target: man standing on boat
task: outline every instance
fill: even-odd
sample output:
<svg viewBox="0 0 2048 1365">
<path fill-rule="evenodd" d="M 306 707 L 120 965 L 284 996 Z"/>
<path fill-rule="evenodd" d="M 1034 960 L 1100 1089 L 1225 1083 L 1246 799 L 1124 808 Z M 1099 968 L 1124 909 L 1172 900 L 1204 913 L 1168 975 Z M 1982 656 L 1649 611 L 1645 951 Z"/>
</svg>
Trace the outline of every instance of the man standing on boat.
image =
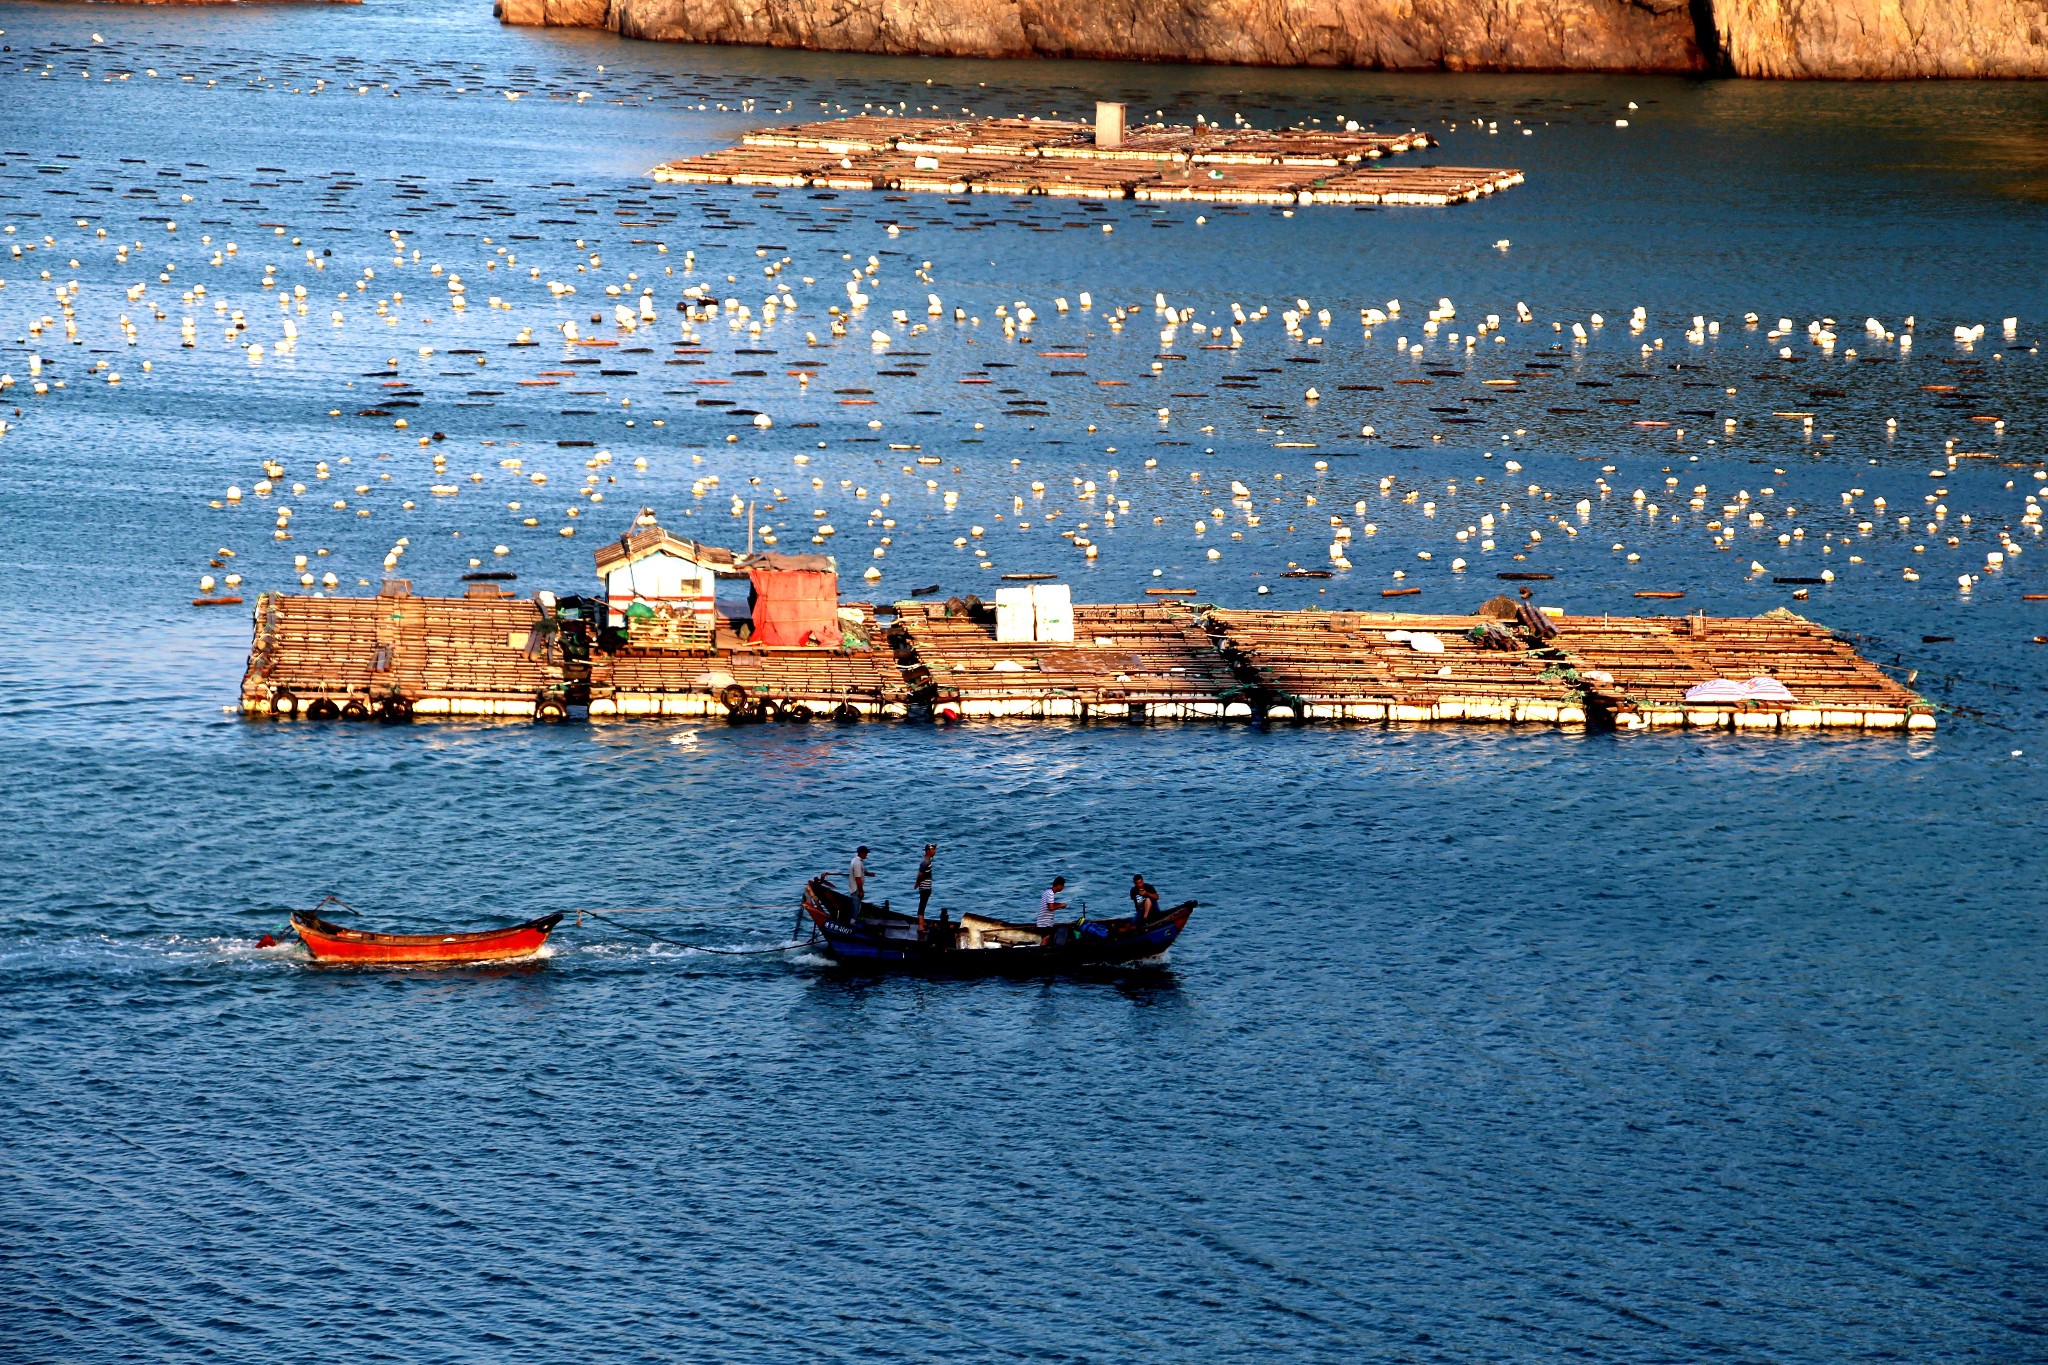
<svg viewBox="0 0 2048 1365">
<path fill-rule="evenodd" d="M 936 844 L 927 844 L 916 875 L 915 888 L 918 893 L 918 933 L 921 941 L 926 935 L 926 910 L 933 891 L 933 864 L 936 852 Z"/>
<path fill-rule="evenodd" d="M 852 916 L 856 920 L 860 917 L 861 909 L 864 903 L 864 895 L 867 872 L 864 861 L 869 852 L 868 846 L 862 845 L 857 848 L 849 868 L 849 880 L 853 907 Z"/>
<path fill-rule="evenodd" d="M 1055 877 L 1049 889 L 1042 894 L 1035 926 L 1049 936 L 1055 925 L 1057 912 L 1066 908 L 1066 903 L 1058 898 L 1066 885 L 1064 877 Z"/>
</svg>

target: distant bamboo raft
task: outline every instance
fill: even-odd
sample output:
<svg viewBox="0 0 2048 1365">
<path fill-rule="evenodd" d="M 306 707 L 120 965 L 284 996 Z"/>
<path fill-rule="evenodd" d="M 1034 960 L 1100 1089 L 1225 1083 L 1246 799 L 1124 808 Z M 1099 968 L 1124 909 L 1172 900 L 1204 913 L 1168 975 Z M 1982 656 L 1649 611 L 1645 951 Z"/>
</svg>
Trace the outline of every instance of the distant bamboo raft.
<svg viewBox="0 0 2048 1365">
<path fill-rule="evenodd" d="M 765 648 L 738 641 L 725 627 L 689 648 L 634 647 L 575 663 L 532 643 L 540 612 L 531 600 L 478 595 L 463 598 L 260 596 L 241 708 L 251 716 L 404 720 L 419 717 L 665 717 L 806 720 L 907 717 L 915 706 L 967 719 L 1160 721 L 1258 719 L 1289 722 L 1496 723 L 1568 728 L 1919 731 L 1935 728 L 1934 708 L 1821 627 L 1785 612 L 1756 618 L 1562 616 L 1542 646 L 1489 649 L 1472 636 L 1484 617 L 1335 611 L 1235 611 L 1170 602 L 1074 606 L 1072 642 L 1001 642 L 987 619 L 929 602 L 899 602 L 888 630 L 866 604 L 845 648 Z M 1792 700 L 1688 701 L 1685 694 L 1703 682 L 1775 678 Z M 1401 632 L 1433 635 L 1432 647 L 1419 650 Z"/>
<path fill-rule="evenodd" d="M 1128 130 L 1118 146 L 1097 146 L 1093 128 L 1081 123 L 1016 118 L 956 121 L 866 115 L 748 133 L 739 146 L 656 166 L 653 179 L 681 183 L 964 194 L 1045 195 L 1052 197 L 1267 204 L 1440 205 L 1468 202 L 1523 182 L 1520 170 L 1377 164 L 1382 158 L 1430 146 L 1427 134 L 1228 130 L 1216 125 L 1141 125 Z"/>
</svg>

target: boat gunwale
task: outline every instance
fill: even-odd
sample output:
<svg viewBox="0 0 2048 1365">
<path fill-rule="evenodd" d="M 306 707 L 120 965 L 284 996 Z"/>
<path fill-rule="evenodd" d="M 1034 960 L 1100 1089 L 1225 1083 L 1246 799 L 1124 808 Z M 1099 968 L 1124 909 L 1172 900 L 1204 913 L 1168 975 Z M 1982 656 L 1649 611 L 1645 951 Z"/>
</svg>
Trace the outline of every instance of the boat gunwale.
<svg viewBox="0 0 2048 1365">
<path fill-rule="evenodd" d="M 410 948 L 442 948 L 499 939 L 523 932 L 539 932 L 544 939 L 564 916 L 564 912 L 556 912 L 524 922 L 489 929 L 449 934 L 396 934 L 354 929 L 332 924 L 311 911 L 294 910 L 291 915 L 293 926 L 301 931 L 302 939 L 307 930 L 318 936 L 345 943 L 374 947 Z"/>
</svg>

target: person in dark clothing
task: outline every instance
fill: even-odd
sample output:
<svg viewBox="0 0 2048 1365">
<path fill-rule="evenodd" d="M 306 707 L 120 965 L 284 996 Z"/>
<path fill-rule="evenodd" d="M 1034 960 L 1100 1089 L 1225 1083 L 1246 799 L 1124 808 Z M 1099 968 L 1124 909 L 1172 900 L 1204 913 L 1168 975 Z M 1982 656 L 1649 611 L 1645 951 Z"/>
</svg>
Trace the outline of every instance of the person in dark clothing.
<svg viewBox="0 0 2048 1365">
<path fill-rule="evenodd" d="M 1134 874 L 1133 883 L 1128 894 L 1133 904 L 1135 921 L 1140 928 L 1152 917 L 1158 913 L 1158 894 L 1156 888 L 1145 881 L 1141 874 Z"/>
<path fill-rule="evenodd" d="M 913 884 L 918 894 L 918 933 L 921 941 L 926 935 L 926 910 L 933 891 L 933 864 L 936 853 L 936 844 L 927 844 Z"/>
</svg>

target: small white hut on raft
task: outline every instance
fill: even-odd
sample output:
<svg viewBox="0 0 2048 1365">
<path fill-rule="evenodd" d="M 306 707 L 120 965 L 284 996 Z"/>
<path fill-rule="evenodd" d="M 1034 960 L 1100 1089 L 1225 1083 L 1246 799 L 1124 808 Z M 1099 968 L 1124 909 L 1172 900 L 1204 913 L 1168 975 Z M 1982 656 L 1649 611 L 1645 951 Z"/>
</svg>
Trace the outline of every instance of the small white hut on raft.
<svg viewBox="0 0 2048 1365">
<path fill-rule="evenodd" d="M 600 547 L 595 553 L 597 575 L 605 584 L 608 624 L 630 631 L 634 643 L 677 648 L 710 642 L 720 626 L 739 626 L 756 645 L 839 648 L 842 638 L 837 595 L 836 559 L 827 555 L 747 554 L 684 539 L 647 520 L 618 540 Z M 717 579 L 745 579 L 751 584 L 744 616 L 728 622 L 720 613 L 716 595 Z"/>
<path fill-rule="evenodd" d="M 605 585 L 610 625 L 624 627 L 629 616 L 693 617 L 707 631 L 716 623 L 715 579 L 720 575 L 733 576 L 739 572 L 736 554 L 724 548 L 705 545 L 673 535 L 656 524 L 643 525 L 596 550 L 596 571 Z"/>
</svg>

